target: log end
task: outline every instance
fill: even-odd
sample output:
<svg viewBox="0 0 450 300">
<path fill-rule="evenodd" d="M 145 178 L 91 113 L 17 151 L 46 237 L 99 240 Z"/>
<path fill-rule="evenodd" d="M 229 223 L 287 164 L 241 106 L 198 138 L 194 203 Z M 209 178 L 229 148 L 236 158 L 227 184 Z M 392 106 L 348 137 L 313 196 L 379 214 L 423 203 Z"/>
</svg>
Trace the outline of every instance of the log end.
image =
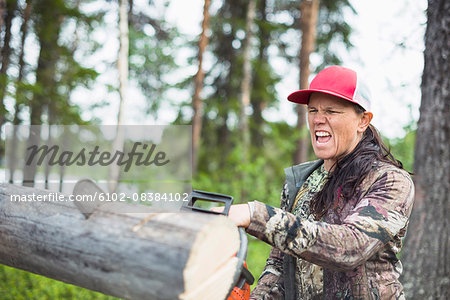
<svg viewBox="0 0 450 300">
<path fill-rule="evenodd" d="M 230 220 L 222 216 L 217 216 L 210 221 L 199 233 L 191 249 L 189 257 L 183 273 L 185 287 L 185 291 L 179 298 L 184 300 L 197 299 L 225 299 L 225 298 L 233 283 L 233 279 L 238 267 L 238 260 L 236 256 L 240 246 L 240 239 L 238 229 Z"/>
</svg>

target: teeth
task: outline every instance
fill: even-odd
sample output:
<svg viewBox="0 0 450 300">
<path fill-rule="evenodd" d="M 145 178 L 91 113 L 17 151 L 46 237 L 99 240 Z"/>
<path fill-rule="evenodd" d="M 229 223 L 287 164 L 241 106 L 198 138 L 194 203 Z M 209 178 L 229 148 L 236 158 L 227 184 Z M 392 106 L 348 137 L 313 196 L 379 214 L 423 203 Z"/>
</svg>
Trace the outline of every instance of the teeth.
<svg viewBox="0 0 450 300">
<path fill-rule="evenodd" d="M 327 132 L 321 131 L 320 132 L 316 132 L 316 136 L 322 137 L 326 136 L 330 136 L 331 135 Z"/>
</svg>

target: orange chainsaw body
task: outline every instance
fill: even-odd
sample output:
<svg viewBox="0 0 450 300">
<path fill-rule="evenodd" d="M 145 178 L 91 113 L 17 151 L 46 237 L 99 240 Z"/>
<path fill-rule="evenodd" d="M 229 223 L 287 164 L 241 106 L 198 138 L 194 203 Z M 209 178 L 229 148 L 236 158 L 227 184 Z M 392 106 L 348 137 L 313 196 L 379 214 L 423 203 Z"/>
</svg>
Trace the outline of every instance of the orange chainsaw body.
<svg viewBox="0 0 450 300">
<path fill-rule="evenodd" d="M 237 286 L 234 287 L 229 296 L 226 300 L 249 300 L 251 291 L 250 289 L 250 285 L 247 279 L 241 278 L 240 279 L 237 285 Z M 244 267 L 247 271 L 248 269 L 246 262 L 244 262 Z"/>
<path fill-rule="evenodd" d="M 247 277 L 243 275 L 239 278 L 238 282 L 231 292 L 227 299 L 228 300 L 249 300 L 250 298 L 250 286 L 253 282 L 253 278 L 249 279 L 245 278 Z M 248 263 L 244 262 L 244 266 L 245 270 L 249 274 L 251 273 L 249 272 L 248 271 L 247 264 Z M 250 279 L 250 284 L 249 282 Z"/>
<path fill-rule="evenodd" d="M 250 285 L 247 283 L 245 283 L 243 288 L 241 289 L 237 287 L 234 287 L 234 288 L 227 300 L 249 300 L 250 296 Z"/>
</svg>

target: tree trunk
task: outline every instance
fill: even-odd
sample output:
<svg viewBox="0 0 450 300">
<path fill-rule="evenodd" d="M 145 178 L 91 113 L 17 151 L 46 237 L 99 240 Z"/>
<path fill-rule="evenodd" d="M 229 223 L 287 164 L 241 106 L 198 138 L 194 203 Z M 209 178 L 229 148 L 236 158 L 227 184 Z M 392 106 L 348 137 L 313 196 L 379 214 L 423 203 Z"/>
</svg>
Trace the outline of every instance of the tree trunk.
<svg viewBox="0 0 450 300">
<path fill-rule="evenodd" d="M 250 0 L 248 4 L 246 17 L 245 38 L 243 42 L 243 73 L 240 90 L 240 101 L 239 122 L 238 120 L 241 150 L 241 165 L 247 165 L 249 161 L 250 141 L 250 136 L 247 112 L 250 107 L 251 88 L 252 78 L 251 53 L 253 33 L 252 28 L 254 24 L 256 5 L 256 0 Z M 241 190 L 239 202 L 243 203 L 247 201 L 248 193 L 248 186 L 244 185 Z M 238 176 L 238 180 L 245 183 L 245 177 L 248 175 L 242 170 Z"/>
<path fill-rule="evenodd" d="M 6 113 L 7 113 L 4 103 L 4 98 L 6 93 L 8 82 L 7 77 L 8 79 L 7 73 L 10 61 L 11 52 L 11 48 L 10 44 L 11 36 L 12 21 L 15 15 L 17 7 L 17 1 L 7 1 L 6 9 L 5 24 L 5 32 L 4 37 L 3 46 L 1 50 L 1 59 L 2 65 L 0 69 L 0 130 L 5 122 Z M 0 154 L 3 154 L 3 150 L 2 148 Z M 4 146 L 0 145 L 0 149 Z M 4 17 L 1 14 L 0 17 Z"/>
<path fill-rule="evenodd" d="M 61 148 L 65 151 L 69 150 L 70 132 L 66 126 L 64 126 L 63 129 L 63 133 L 61 139 Z M 63 191 L 64 182 L 64 178 L 66 169 L 66 167 L 63 163 L 59 168 L 59 186 L 58 191 L 61 192 Z"/>
<path fill-rule="evenodd" d="M 25 164 L 23 170 L 23 177 L 22 182 L 24 186 L 33 187 L 35 184 L 35 179 L 37 171 L 37 163 L 38 162 L 34 161 L 29 164 Z M 41 125 L 29 125 L 29 134 L 26 146 L 27 149 L 32 146 L 39 145 L 41 141 Z M 27 154 L 25 152 L 24 157 L 27 157 Z M 39 109 L 39 114 L 41 111 Z M 36 112 L 36 110 L 33 111 Z M 40 117 L 39 120 L 40 122 Z"/>
<path fill-rule="evenodd" d="M 250 128 L 251 144 L 257 148 L 263 147 L 263 139 L 264 135 L 263 132 L 263 128 L 264 120 L 262 116 L 262 112 L 266 103 L 266 99 L 263 97 L 255 97 L 251 96 L 251 103 L 253 111 L 251 123 L 254 124 Z M 258 33 L 259 41 L 259 53 L 258 57 L 259 65 L 263 65 L 268 63 L 267 49 L 268 49 L 270 39 L 270 35 L 266 26 L 259 26 L 259 35 Z M 267 0 L 260 0 L 258 9 L 260 17 L 259 22 L 264 25 L 267 21 Z M 253 80 L 253 88 L 257 90 L 260 89 L 266 88 L 265 83 L 257 75 Z"/>
<path fill-rule="evenodd" d="M 18 139 L 17 134 L 18 130 L 18 126 L 14 126 L 13 129 L 11 140 L 9 145 L 9 153 L 7 153 L 8 157 L 9 180 L 9 183 L 14 183 L 14 178 L 15 172 L 17 165 L 16 166 L 17 154 L 17 149 Z"/>
<path fill-rule="evenodd" d="M 302 32 L 302 37 L 301 46 L 299 54 L 300 85 L 300 89 L 307 89 L 309 85 L 308 80 L 310 73 L 310 54 L 315 50 L 315 44 L 316 30 L 319 8 L 319 0 L 302 0 L 300 4 L 300 11 L 301 15 L 300 22 L 300 28 Z M 297 146 L 294 155 L 294 163 L 296 164 L 307 161 L 307 156 L 309 144 L 309 137 L 306 126 L 306 108 L 302 105 L 296 105 L 297 117 L 297 129 L 301 134 L 300 138 L 296 141 Z"/>
<path fill-rule="evenodd" d="M 416 140 L 414 166 L 416 193 L 415 201 L 402 256 L 405 272 L 402 280 L 407 294 L 407 298 L 416 299 L 450 299 L 449 218 L 450 206 L 450 149 L 449 145 L 450 135 L 450 100 L 449 96 L 450 84 L 450 66 L 448 62 L 450 55 L 450 45 L 449 41 L 450 31 L 450 2 L 445 0 L 429 0 L 427 12 L 427 27 L 425 35 L 424 68 L 421 87 L 422 97 Z"/>
<path fill-rule="evenodd" d="M 21 86 L 24 74 L 24 66 L 25 68 L 24 55 L 25 50 L 24 46 L 28 30 L 28 22 L 30 17 L 31 9 L 31 0 L 27 0 L 23 15 L 23 19 L 21 27 L 21 40 L 19 58 L 19 73 L 16 82 L 15 105 L 13 121 L 12 120 L 14 126 L 11 141 L 10 153 L 7 153 L 9 160 L 9 165 L 8 165 L 10 177 L 9 183 L 13 183 L 16 166 L 16 159 L 17 151 L 16 149 L 18 141 L 17 138 L 17 127 L 21 122 L 20 116 L 19 118 L 22 105 L 25 103 L 23 92 L 23 90 Z"/>
<path fill-rule="evenodd" d="M 199 50 L 198 55 L 198 70 L 195 76 L 195 87 L 193 101 L 193 107 L 194 113 L 192 121 L 192 172 L 194 176 L 197 172 L 198 156 L 198 150 L 200 142 L 201 132 L 202 126 L 203 104 L 200 95 L 201 91 L 203 87 L 204 72 L 202 67 L 203 63 L 203 55 L 207 46 L 208 42 L 208 38 L 206 34 L 209 27 L 209 7 L 212 0 L 205 0 L 204 3 L 203 13 L 202 30 L 199 41 L 198 46 Z"/>
<path fill-rule="evenodd" d="M 250 105 L 251 83 L 252 79 L 251 56 L 251 43 L 253 36 L 252 27 L 254 23 L 256 4 L 256 0 L 250 0 L 248 4 L 246 19 L 246 23 L 245 38 L 243 42 L 243 74 L 241 84 L 239 127 L 241 132 L 243 148 L 242 149 L 243 161 L 244 165 L 248 160 L 248 152 L 250 144 L 250 135 L 248 125 L 248 117 L 246 112 Z"/>
<path fill-rule="evenodd" d="M 119 151 L 123 151 L 124 143 L 124 132 L 122 128 L 123 124 L 125 103 L 127 98 L 128 78 L 128 63 L 129 45 L 128 22 L 128 0 L 119 0 L 119 19 L 120 45 L 118 61 L 119 81 L 119 92 L 120 96 L 118 114 L 117 128 L 116 135 L 113 142 L 112 149 L 112 153 Z M 116 191 L 120 174 L 120 166 L 112 163 L 109 167 L 109 192 L 113 193 Z"/>
<path fill-rule="evenodd" d="M 35 22 L 36 32 L 40 45 L 40 49 L 38 61 L 38 65 L 36 71 L 36 86 L 39 88 L 34 91 L 33 98 L 30 104 L 30 125 L 41 125 L 41 118 L 43 110 L 54 97 L 56 93 L 56 84 L 54 76 L 59 54 L 58 38 L 63 18 L 62 12 L 58 5 L 54 5 L 53 1 L 45 0 L 35 2 L 34 10 L 37 17 Z M 33 165 L 25 165 L 23 183 L 26 186 L 34 186 L 34 180 L 37 168 Z M 27 147 L 40 144 L 40 128 L 37 126 L 31 126 L 29 138 L 27 143 Z"/>
<path fill-rule="evenodd" d="M 6 0 L 0 0 L 0 34 L 3 27 L 4 21 L 3 16 L 5 15 L 6 5 Z M 0 53 L 2 52 L 2 50 L 0 47 Z M 0 46 L 1 46 L 1 40 L 0 42 Z"/>
<path fill-rule="evenodd" d="M 128 0 L 129 9 L 128 10 L 128 25 L 131 26 L 132 24 L 133 14 L 134 0 Z M 80 1 L 82 0 L 78 0 Z"/>
<path fill-rule="evenodd" d="M 239 263 L 235 255 L 240 246 L 239 234 L 236 226 L 227 217 L 197 213 L 165 213 L 156 211 L 148 206 L 142 206 L 139 210 L 143 213 L 125 213 L 131 210 L 129 204 L 115 203 L 107 209 L 99 208 L 87 220 L 76 207 L 73 201 L 33 201 L 19 202 L 11 200 L 13 195 L 24 197 L 49 196 L 52 192 L 10 185 L 2 184 L 0 188 L 0 263 L 110 295 L 128 299 L 225 299 L 227 293 L 232 286 Z M 52 193 L 56 197 L 61 194 Z"/>
<path fill-rule="evenodd" d="M 51 104 L 47 107 L 49 107 L 48 113 L 49 117 L 49 123 L 47 127 L 47 137 L 46 144 L 49 148 L 54 144 L 52 136 L 53 136 L 52 123 L 53 125 L 53 116 L 52 118 L 53 113 L 52 113 L 50 108 Z M 44 181 L 45 181 L 44 185 L 44 189 L 49 189 L 50 179 L 51 167 L 50 162 L 49 164 L 50 159 L 48 156 L 45 158 L 44 175 Z"/>
</svg>

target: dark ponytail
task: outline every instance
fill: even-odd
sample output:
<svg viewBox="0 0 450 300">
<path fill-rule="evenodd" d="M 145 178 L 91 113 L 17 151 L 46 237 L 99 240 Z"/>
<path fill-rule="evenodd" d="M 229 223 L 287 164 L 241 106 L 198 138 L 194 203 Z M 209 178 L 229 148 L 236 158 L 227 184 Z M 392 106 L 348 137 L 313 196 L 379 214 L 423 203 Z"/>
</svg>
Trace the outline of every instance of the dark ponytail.
<svg viewBox="0 0 450 300">
<path fill-rule="evenodd" d="M 317 193 L 312 200 L 310 206 L 311 211 L 317 220 L 321 219 L 329 209 L 333 207 L 336 198 L 348 199 L 355 194 L 357 188 L 365 178 L 372 168 L 379 162 L 385 162 L 393 165 L 399 168 L 403 169 L 402 163 L 394 158 L 387 146 L 383 142 L 376 128 L 370 124 L 364 133 L 361 140 L 352 152 L 337 160 L 331 173 L 322 190 Z M 358 105 L 356 109 L 359 114 L 361 112 Z"/>
</svg>

